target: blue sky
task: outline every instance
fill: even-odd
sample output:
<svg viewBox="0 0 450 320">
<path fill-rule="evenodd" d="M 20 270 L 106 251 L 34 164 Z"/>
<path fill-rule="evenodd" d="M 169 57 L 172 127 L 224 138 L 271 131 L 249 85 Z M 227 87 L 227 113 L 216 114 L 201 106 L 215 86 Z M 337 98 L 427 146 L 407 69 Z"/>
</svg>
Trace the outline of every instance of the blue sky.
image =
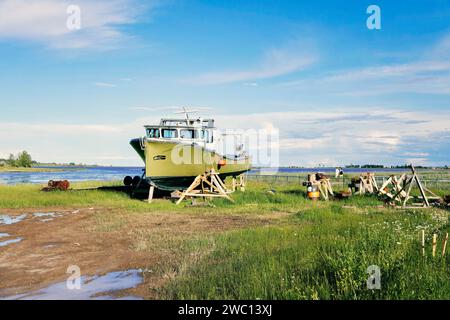
<svg viewBox="0 0 450 320">
<path fill-rule="evenodd" d="M 170 113 L 168 106 L 209 107 L 206 115 L 216 117 L 219 126 L 243 129 L 273 127 L 280 129 L 280 164 L 285 165 L 342 165 L 352 163 L 415 164 L 450 165 L 450 3 L 446 1 L 197 1 L 180 0 L 158 1 L 118 0 L 0 0 L 0 134 L 0 157 L 26 149 L 39 161 L 78 162 L 135 166 L 140 161 L 128 145 L 128 139 L 143 134 L 142 126 Z M 72 3 L 81 8 L 81 29 L 73 31 L 66 28 L 67 8 Z M 368 30 L 366 9 L 373 3 L 381 8 L 381 30 Z"/>
</svg>

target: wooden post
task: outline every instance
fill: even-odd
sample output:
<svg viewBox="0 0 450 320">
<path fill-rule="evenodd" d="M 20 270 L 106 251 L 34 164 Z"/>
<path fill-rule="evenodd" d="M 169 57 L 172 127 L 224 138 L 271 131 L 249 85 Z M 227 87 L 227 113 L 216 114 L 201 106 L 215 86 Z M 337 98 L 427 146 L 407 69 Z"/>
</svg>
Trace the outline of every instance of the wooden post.
<svg viewBox="0 0 450 320">
<path fill-rule="evenodd" d="M 240 175 L 240 189 L 243 193 L 245 191 L 246 187 L 246 176 L 242 175 Z"/>
<path fill-rule="evenodd" d="M 448 234 L 447 232 L 443 241 L 442 254 L 442 256 L 445 256 L 445 254 L 448 238 Z"/>
<path fill-rule="evenodd" d="M 374 191 L 378 191 L 377 192 L 379 191 L 378 184 L 376 180 L 375 175 L 374 175 L 371 177 L 374 189 Z"/>
<path fill-rule="evenodd" d="M 413 173 L 413 179 L 414 177 L 419 188 L 419 190 L 422 196 L 425 203 L 425 206 L 428 207 L 430 206 L 429 202 L 424 190 L 420 181 L 415 170 L 414 166 L 411 164 L 410 166 Z"/>
<path fill-rule="evenodd" d="M 393 179 L 392 177 L 394 176 L 390 176 L 387 180 L 383 182 L 383 184 L 379 190 L 379 193 L 382 194 L 386 194 L 387 192 L 386 193 L 385 189 L 389 184 L 390 183 L 391 183 Z M 383 179 L 384 181 L 384 178 Z"/>
<path fill-rule="evenodd" d="M 413 183 L 413 178 L 412 178 L 409 183 L 406 193 L 403 204 L 403 208 L 406 208 L 407 201 L 410 199 L 410 193 L 412 189 Z"/>
<path fill-rule="evenodd" d="M 433 234 L 432 247 L 432 256 L 435 257 L 436 251 L 437 238 L 437 234 Z"/>
<path fill-rule="evenodd" d="M 421 238 L 422 254 L 424 257 L 425 255 L 425 230 L 422 230 L 421 235 L 422 235 Z"/>
<path fill-rule="evenodd" d="M 153 196 L 155 187 L 152 185 L 151 184 L 149 191 L 148 199 L 148 203 L 152 203 Z"/>
</svg>

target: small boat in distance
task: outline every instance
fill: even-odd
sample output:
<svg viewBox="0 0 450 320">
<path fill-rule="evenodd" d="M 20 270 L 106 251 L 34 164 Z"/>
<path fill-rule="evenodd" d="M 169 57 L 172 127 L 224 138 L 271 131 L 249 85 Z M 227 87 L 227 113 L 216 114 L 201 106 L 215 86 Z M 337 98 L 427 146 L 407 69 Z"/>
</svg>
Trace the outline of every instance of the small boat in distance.
<svg viewBox="0 0 450 320">
<path fill-rule="evenodd" d="M 159 189 L 168 191 L 183 190 L 189 187 L 197 176 L 205 173 L 212 169 L 223 179 L 229 176 L 237 177 L 251 169 L 251 158 L 243 149 L 243 145 L 236 146 L 230 155 L 222 151 L 225 135 L 216 128 L 214 119 L 189 118 L 189 113 L 193 112 L 184 110 L 185 119 L 163 118 L 158 125 L 145 125 L 146 135 L 141 138 L 133 139 L 129 142 L 145 163 L 145 179 L 152 185 Z"/>
</svg>

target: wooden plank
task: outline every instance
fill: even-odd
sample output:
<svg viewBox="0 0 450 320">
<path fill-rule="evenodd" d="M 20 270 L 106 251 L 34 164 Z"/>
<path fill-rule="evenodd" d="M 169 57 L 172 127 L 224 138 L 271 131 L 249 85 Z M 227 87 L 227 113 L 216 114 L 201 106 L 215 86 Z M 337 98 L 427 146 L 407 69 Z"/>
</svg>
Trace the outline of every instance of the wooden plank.
<svg viewBox="0 0 450 320">
<path fill-rule="evenodd" d="M 445 256 L 446 249 L 448 238 L 448 233 L 446 233 L 446 234 L 443 241 L 442 252 L 442 256 Z"/>
<path fill-rule="evenodd" d="M 424 190 L 418 177 L 414 172 L 414 175 L 416 182 L 417 183 L 421 194 L 425 202 L 425 204 L 428 208 L 430 206 L 429 202 Z"/>
<path fill-rule="evenodd" d="M 148 199 L 148 203 L 152 203 L 154 192 L 155 187 L 152 185 L 151 184 L 149 191 Z"/>
<path fill-rule="evenodd" d="M 406 208 L 406 204 L 410 197 L 411 196 L 409 196 L 412 189 L 413 183 L 411 180 L 410 183 L 409 183 L 405 198 L 404 199 L 403 203 L 403 207 Z"/>
<path fill-rule="evenodd" d="M 384 182 L 380 189 L 380 193 L 386 194 L 387 193 L 384 189 L 392 182 L 392 176 Z"/>
<path fill-rule="evenodd" d="M 182 202 L 182 201 L 186 196 L 186 194 L 191 192 L 193 190 L 201 183 L 202 175 L 200 175 L 196 177 L 190 187 L 184 192 L 182 192 L 182 193 L 179 200 L 176 203 L 177 205 Z"/>
</svg>

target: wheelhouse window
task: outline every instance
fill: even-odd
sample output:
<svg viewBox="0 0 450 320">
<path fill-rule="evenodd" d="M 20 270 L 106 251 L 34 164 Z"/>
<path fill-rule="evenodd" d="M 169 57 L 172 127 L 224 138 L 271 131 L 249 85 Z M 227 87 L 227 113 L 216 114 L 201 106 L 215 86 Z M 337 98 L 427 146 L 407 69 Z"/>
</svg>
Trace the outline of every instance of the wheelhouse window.
<svg viewBox="0 0 450 320">
<path fill-rule="evenodd" d="M 147 137 L 150 138 L 159 138 L 160 136 L 160 132 L 158 128 L 148 128 L 147 131 Z"/>
<path fill-rule="evenodd" d="M 202 130 L 198 133 L 200 133 L 200 139 L 204 140 L 209 143 L 210 142 L 209 140 L 210 134 L 208 130 Z"/>
<path fill-rule="evenodd" d="M 178 136 L 177 130 L 175 129 L 162 129 L 162 137 L 165 138 L 177 138 Z"/>
<path fill-rule="evenodd" d="M 202 130 L 198 133 L 200 134 L 200 139 L 202 139 L 206 141 L 208 143 L 212 143 L 213 141 L 212 131 L 211 133 L 210 130 Z"/>
<path fill-rule="evenodd" d="M 183 139 L 195 139 L 197 135 L 196 134 L 196 130 L 188 129 L 181 129 L 180 132 L 180 137 Z"/>
</svg>

